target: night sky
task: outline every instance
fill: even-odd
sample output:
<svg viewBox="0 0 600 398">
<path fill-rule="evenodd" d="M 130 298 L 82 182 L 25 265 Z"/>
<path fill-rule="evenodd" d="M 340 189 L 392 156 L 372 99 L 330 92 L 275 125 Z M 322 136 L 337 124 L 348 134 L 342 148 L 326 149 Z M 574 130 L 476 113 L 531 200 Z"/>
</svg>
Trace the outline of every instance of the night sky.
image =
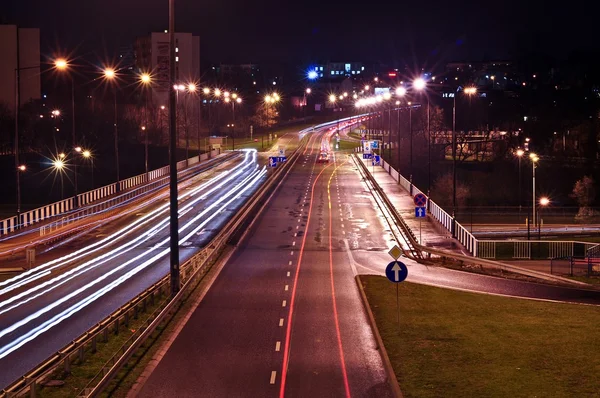
<svg viewBox="0 0 600 398">
<path fill-rule="evenodd" d="M 521 53 L 536 50 L 558 57 L 563 57 L 573 50 L 598 50 L 600 46 L 593 24 L 596 13 L 578 2 L 559 3 L 568 9 L 553 7 L 550 2 L 509 0 L 500 2 L 432 1 L 405 2 L 373 0 L 367 2 L 313 1 L 292 2 L 268 0 L 256 1 L 227 0 L 215 1 L 176 0 L 178 31 L 190 31 L 201 36 L 201 57 L 203 62 L 253 62 L 331 60 L 343 60 L 396 62 L 397 66 L 416 64 L 429 66 L 451 60 L 475 60 L 514 57 Z M 76 49 L 79 56 L 111 59 L 119 46 L 131 44 L 136 36 L 167 29 L 168 0 L 2 0 L 0 19 L 3 23 L 16 23 L 24 27 L 40 27 L 42 31 L 42 51 L 48 56 L 55 49 L 70 50 Z"/>
</svg>

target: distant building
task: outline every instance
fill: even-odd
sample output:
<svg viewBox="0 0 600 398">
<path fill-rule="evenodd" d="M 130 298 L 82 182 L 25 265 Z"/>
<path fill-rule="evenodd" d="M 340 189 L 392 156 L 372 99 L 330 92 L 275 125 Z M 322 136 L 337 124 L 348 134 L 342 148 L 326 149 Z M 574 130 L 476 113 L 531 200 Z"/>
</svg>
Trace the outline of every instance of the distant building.
<svg viewBox="0 0 600 398">
<path fill-rule="evenodd" d="M 36 28 L 19 28 L 14 25 L 0 25 L 0 103 L 6 104 L 11 110 L 15 110 L 16 96 L 16 71 L 19 70 L 20 106 L 30 101 L 40 99 L 41 95 L 40 68 L 40 31 Z"/>
<path fill-rule="evenodd" d="M 357 77 L 365 73 L 365 67 L 363 63 L 357 62 L 329 62 L 322 64 L 314 64 L 309 67 L 307 73 L 307 78 L 311 80 L 322 79 L 336 79 L 350 77 Z"/>
<path fill-rule="evenodd" d="M 134 48 L 136 73 L 149 72 L 152 76 L 152 102 L 157 105 L 164 105 L 168 104 L 169 74 L 169 33 L 152 32 L 150 36 L 137 38 Z M 188 33 L 175 33 L 175 80 L 179 83 L 198 82 L 200 77 L 200 50 L 199 37 Z"/>
</svg>

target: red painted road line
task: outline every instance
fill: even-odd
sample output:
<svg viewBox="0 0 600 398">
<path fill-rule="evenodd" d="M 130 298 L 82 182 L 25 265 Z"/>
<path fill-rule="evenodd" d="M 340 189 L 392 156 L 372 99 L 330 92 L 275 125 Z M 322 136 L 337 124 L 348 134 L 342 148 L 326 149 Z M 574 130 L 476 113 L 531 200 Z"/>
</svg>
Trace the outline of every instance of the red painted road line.
<svg viewBox="0 0 600 398">
<path fill-rule="evenodd" d="M 329 179 L 327 188 L 329 209 L 329 257 L 331 288 L 332 300 L 336 332 L 340 357 L 343 376 L 345 390 L 347 398 L 351 397 L 348 378 L 346 368 L 341 336 L 335 291 L 333 269 L 332 229 L 332 219 L 330 185 L 333 177 L 337 171 L 337 169 L 347 162 L 347 160 L 340 165 L 335 167 Z"/>
<path fill-rule="evenodd" d="M 312 209 L 315 187 L 318 180 L 323 173 L 331 164 L 324 167 L 315 179 L 312 185 L 311 192 L 311 198 L 309 206 L 308 216 L 304 234 L 303 237 L 298 259 L 298 263 L 295 274 L 294 279 L 291 296 L 288 319 L 286 330 L 285 345 L 284 351 L 280 392 L 279 396 L 282 398 L 285 396 L 285 386 L 287 373 L 287 369 L 289 362 L 292 322 L 293 313 L 299 275 L 306 241 L 307 233 L 309 226 Z"/>
</svg>

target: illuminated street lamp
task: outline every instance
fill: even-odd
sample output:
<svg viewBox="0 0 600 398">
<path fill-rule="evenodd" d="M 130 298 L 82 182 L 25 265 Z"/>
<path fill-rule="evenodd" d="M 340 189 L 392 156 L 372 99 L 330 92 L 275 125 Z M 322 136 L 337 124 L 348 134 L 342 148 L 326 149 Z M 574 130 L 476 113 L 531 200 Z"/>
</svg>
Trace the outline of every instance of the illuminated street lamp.
<svg viewBox="0 0 600 398">
<path fill-rule="evenodd" d="M 210 88 L 206 87 L 204 88 L 203 89 L 203 93 L 206 95 L 210 94 Z"/>
<path fill-rule="evenodd" d="M 536 195 L 535 188 L 536 190 L 535 181 L 535 176 L 536 164 L 539 160 L 539 159 L 538 155 L 534 153 L 530 153 L 529 157 L 532 163 L 532 211 L 534 226 L 537 221 L 536 216 Z"/>
<path fill-rule="evenodd" d="M 525 152 L 523 149 L 519 148 L 516 152 L 516 156 L 518 157 L 518 190 L 519 216 L 522 208 L 522 189 L 521 168 L 521 160 Z"/>
<path fill-rule="evenodd" d="M 541 197 L 539 200 L 539 206 L 540 204 L 538 215 L 539 218 L 538 223 L 538 240 L 541 240 L 541 228 L 543 220 L 542 217 L 542 209 L 546 207 L 550 204 L 550 199 L 547 197 Z"/>
<path fill-rule="evenodd" d="M 20 165 L 18 168 L 18 170 L 22 172 L 26 171 L 27 168 L 26 165 Z"/>
<path fill-rule="evenodd" d="M 116 191 L 119 192 L 120 190 L 120 180 L 119 165 L 118 130 L 118 123 L 117 125 L 118 118 L 117 103 L 116 74 L 116 70 L 110 67 L 106 67 L 102 72 L 104 77 L 107 82 L 113 84 L 114 100 L 114 141 L 115 153 L 116 175 Z"/>
<path fill-rule="evenodd" d="M 68 74 L 71 82 L 71 95 L 72 127 L 72 145 L 75 146 L 76 144 L 75 114 L 74 84 L 74 79 L 72 74 Z M 70 66 L 69 62 L 64 58 L 57 58 L 54 62 L 54 66 L 56 70 L 62 73 L 68 73 Z M 75 207 L 79 206 L 77 198 L 78 192 L 77 165 L 77 161 L 73 162 L 74 187 Z M 58 117 L 60 113 L 57 109 L 56 113 L 52 112 L 54 117 Z"/>
<path fill-rule="evenodd" d="M 146 85 L 147 85 L 151 83 L 151 78 L 150 74 L 146 73 L 142 73 L 140 76 L 140 82 Z"/>
</svg>

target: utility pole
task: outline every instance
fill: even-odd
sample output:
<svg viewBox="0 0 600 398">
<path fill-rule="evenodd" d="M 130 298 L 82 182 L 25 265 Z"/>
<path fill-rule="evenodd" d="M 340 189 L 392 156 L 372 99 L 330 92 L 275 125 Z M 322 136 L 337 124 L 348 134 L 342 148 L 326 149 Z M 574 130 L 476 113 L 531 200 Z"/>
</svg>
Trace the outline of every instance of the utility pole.
<svg viewBox="0 0 600 398">
<path fill-rule="evenodd" d="M 178 213 L 178 197 L 177 170 L 176 149 L 177 151 L 176 110 L 177 105 L 176 98 L 176 93 L 173 89 L 176 77 L 175 70 L 175 13 L 174 4 L 175 0 L 169 0 L 169 40 L 170 44 L 169 49 L 169 130 L 170 134 L 169 138 L 170 148 L 169 160 L 170 168 L 170 271 L 171 296 L 173 297 L 180 291 L 179 250 Z"/>
</svg>

